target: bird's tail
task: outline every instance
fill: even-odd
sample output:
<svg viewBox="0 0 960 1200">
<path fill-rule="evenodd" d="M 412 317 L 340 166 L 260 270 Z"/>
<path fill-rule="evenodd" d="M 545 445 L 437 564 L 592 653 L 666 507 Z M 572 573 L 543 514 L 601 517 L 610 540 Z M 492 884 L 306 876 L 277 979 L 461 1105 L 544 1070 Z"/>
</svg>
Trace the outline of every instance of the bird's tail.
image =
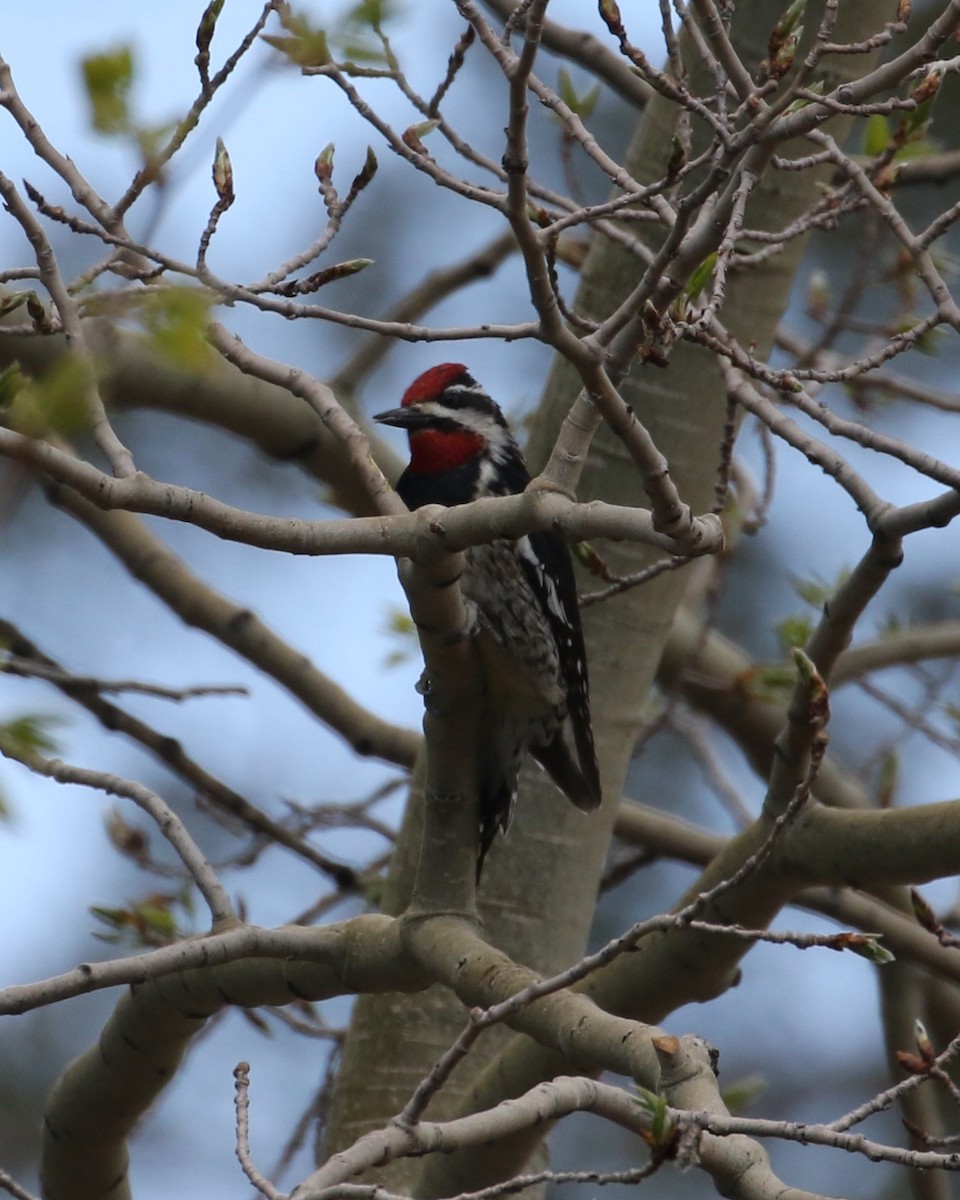
<svg viewBox="0 0 960 1200">
<path fill-rule="evenodd" d="M 480 751 L 481 761 L 479 785 L 479 825 L 477 875 L 479 881 L 484 861 L 498 831 L 507 832 L 512 818 L 525 739 L 523 730 L 516 728 L 516 722 L 504 720 L 502 715 L 491 711 L 480 729 L 481 746 Z"/>
<path fill-rule="evenodd" d="M 566 721 L 545 744 L 531 747 L 534 757 L 548 773 L 558 787 L 576 807 L 585 812 L 593 812 L 599 807 L 602 798 L 597 760 L 592 740 L 589 736 L 578 740 L 575 754 L 566 735 L 567 725 Z M 578 732 L 579 727 L 574 725 L 574 734 Z"/>
</svg>

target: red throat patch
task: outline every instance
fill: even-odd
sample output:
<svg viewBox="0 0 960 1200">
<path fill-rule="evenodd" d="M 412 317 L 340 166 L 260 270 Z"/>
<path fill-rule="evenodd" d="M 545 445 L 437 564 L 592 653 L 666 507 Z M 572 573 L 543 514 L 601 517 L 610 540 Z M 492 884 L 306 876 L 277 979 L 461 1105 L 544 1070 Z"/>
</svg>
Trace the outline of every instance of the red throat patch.
<svg viewBox="0 0 960 1200">
<path fill-rule="evenodd" d="M 407 470 L 412 473 L 435 473 L 458 467 L 476 457 L 483 449 L 485 442 L 482 436 L 466 430 L 447 431 L 429 430 L 416 430 L 409 433 L 411 457 Z"/>
</svg>

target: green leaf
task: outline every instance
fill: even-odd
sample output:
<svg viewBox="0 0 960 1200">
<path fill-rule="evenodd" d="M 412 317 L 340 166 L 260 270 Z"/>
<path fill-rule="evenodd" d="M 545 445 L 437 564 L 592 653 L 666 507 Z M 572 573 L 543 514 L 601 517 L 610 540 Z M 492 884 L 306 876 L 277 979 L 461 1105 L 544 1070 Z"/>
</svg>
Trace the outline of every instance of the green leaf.
<svg viewBox="0 0 960 1200">
<path fill-rule="evenodd" d="M 21 291 L 19 292 L 11 292 L 0 295 L 0 318 L 5 317 L 27 302 L 28 297 L 36 294 L 30 291 Z"/>
<path fill-rule="evenodd" d="M 864 153 L 870 157 L 876 157 L 882 154 L 890 144 L 891 138 L 891 132 L 888 119 L 882 114 L 876 113 L 869 116 L 866 125 L 864 144 Z"/>
<path fill-rule="evenodd" d="M 804 96 L 797 99 L 785 110 L 785 115 L 794 113 L 814 102 L 813 100 Z M 816 96 L 824 95 L 825 90 L 825 82 L 822 80 L 816 80 L 806 88 L 808 92 Z"/>
<path fill-rule="evenodd" d="M 18 362 L 14 361 L 0 373 L 0 409 L 6 408 L 12 405 L 17 396 L 28 383 L 27 377 L 23 373 Z"/>
<path fill-rule="evenodd" d="M 99 921 L 110 929 L 111 933 L 98 932 L 94 934 L 98 939 L 114 944 L 120 940 L 122 930 L 126 923 L 126 917 L 125 910 L 99 905 L 90 905 L 88 911 Z"/>
<path fill-rule="evenodd" d="M 600 88 L 599 83 L 582 95 L 578 95 L 574 86 L 570 75 L 566 68 L 561 67 L 558 72 L 558 93 L 561 99 L 570 110 L 585 120 L 589 118 L 593 111 L 600 94 Z"/>
<path fill-rule="evenodd" d="M 125 908 L 102 905 L 91 905 L 89 911 L 107 930 L 93 934 L 99 939 L 113 944 L 124 942 L 137 947 L 155 947 L 170 944 L 185 935 L 175 919 L 174 910 L 182 905 L 182 895 L 176 894 L 154 893 L 140 900 L 131 902 Z"/>
<path fill-rule="evenodd" d="M 338 44 L 338 48 L 342 53 L 345 67 L 350 64 L 356 65 L 362 63 L 370 64 L 386 62 L 386 56 L 382 49 L 367 41 L 360 41 L 355 38 L 347 38 Z"/>
<path fill-rule="evenodd" d="M 760 667 L 750 675 L 746 682 L 748 693 L 756 699 L 767 702 L 781 702 L 784 692 L 793 687 L 796 681 L 796 672 L 785 664 L 771 664 Z"/>
<path fill-rule="evenodd" d="M 392 67 L 396 65 L 382 31 L 383 24 L 394 15 L 395 9 L 385 0 L 361 0 L 340 19 L 331 33 L 331 41 L 347 58 L 356 62 L 387 63 Z"/>
<path fill-rule="evenodd" d="M 392 636 L 401 636 L 409 638 L 416 636 L 416 627 L 408 611 L 398 608 L 393 608 L 387 614 L 386 632 Z"/>
<path fill-rule="evenodd" d="M 801 615 L 795 615 L 784 619 L 777 627 L 777 633 L 782 646 L 785 651 L 804 646 L 809 640 L 812 630 L 812 622 L 808 617 Z"/>
<path fill-rule="evenodd" d="M 0 738 L 10 749 L 13 754 L 29 757 L 39 754 L 57 753 L 59 747 L 49 730 L 64 723 L 62 718 L 47 714 L 34 714 L 21 715 L 0 725 Z"/>
<path fill-rule="evenodd" d="M 659 1147 L 667 1145 L 672 1135 L 672 1123 L 667 1111 L 667 1104 L 665 1098 L 637 1085 L 637 1104 L 650 1119 L 650 1131 L 646 1139 L 651 1146 Z"/>
<path fill-rule="evenodd" d="M 129 46 L 121 45 L 102 53 L 88 56 L 81 60 L 83 81 L 91 111 L 91 122 L 95 130 L 104 134 L 114 134 L 128 130 L 130 126 L 128 107 L 129 96 L 134 76 L 134 65 L 133 52 Z"/>
<path fill-rule="evenodd" d="M 261 34 L 262 39 L 299 67 L 326 66 L 332 61 L 327 44 L 325 32 L 315 31 L 310 37 L 301 37 Z"/>
<path fill-rule="evenodd" d="M 417 653 L 418 647 L 416 627 L 408 611 L 400 608 L 391 608 L 388 612 L 384 631 L 397 645 L 385 656 L 384 665 L 388 667 L 395 667 L 409 661 Z"/>
<path fill-rule="evenodd" d="M 940 152 L 944 148 L 939 140 L 926 136 L 925 129 L 914 134 L 897 149 L 893 157 L 894 162 L 899 163 L 921 159 Z"/>
<path fill-rule="evenodd" d="M 592 114 L 599 98 L 601 89 L 599 84 L 595 84 L 587 93 L 580 97 L 580 105 L 579 114 L 583 120 L 587 120 Z"/>
<path fill-rule="evenodd" d="M 821 609 L 837 588 L 845 582 L 849 576 L 849 568 L 844 568 L 838 574 L 836 578 L 832 583 L 819 578 L 811 578 L 791 577 L 791 584 L 799 597 L 816 609 Z"/>
<path fill-rule="evenodd" d="M 697 266 L 691 274 L 683 290 L 684 297 L 689 301 L 694 300 L 706 286 L 714 271 L 717 260 L 717 252 L 712 252 Z"/>
<path fill-rule="evenodd" d="M 133 136 L 146 164 L 150 164 L 167 144 L 177 127 L 177 123 L 172 121 L 162 123 L 138 125 L 132 132 Z"/>
<path fill-rule="evenodd" d="M 944 332 L 938 328 L 933 328 L 916 337 L 913 342 L 913 348 L 929 357 L 937 356 L 943 344 Z"/>
<path fill-rule="evenodd" d="M 822 607 L 829 593 L 827 587 L 819 581 L 794 578 L 792 582 L 795 591 L 802 600 L 814 607 Z"/>
<path fill-rule="evenodd" d="M 565 67 L 560 67 L 558 74 L 558 93 L 561 100 L 571 109 L 576 111 L 577 97 L 570 74 Z"/>
<path fill-rule="evenodd" d="M 7 382 L 13 393 L 9 408 L 9 422 L 17 431 L 29 437 L 44 437 L 54 433 L 70 438 L 89 428 L 90 420 L 87 398 L 91 382 L 88 371 L 73 357 L 60 359 L 44 376 L 28 379 L 14 375 Z"/>
<path fill-rule="evenodd" d="M 784 38 L 792 34 L 797 35 L 802 28 L 800 23 L 806 12 L 806 0 L 793 0 L 774 30 L 774 34 Z"/>
<path fill-rule="evenodd" d="M 145 902 L 137 906 L 137 911 L 149 933 L 165 941 L 172 941 L 177 935 L 177 925 L 169 908 L 163 905 Z"/>
<path fill-rule="evenodd" d="M 205 336 L 212 299 L 199 289 L 187 287 L 169 287 L 152 292 L 145 300 L 142 306 L 143 321 L 155 350 L 174 364 L 186 370 L 202 370 L 209 367 L 214 354 Z"/>
<path fill-rule="evenodd" d="M 142 865 L 147 862 L 150 838 L 146 831 L 128 822 L 119 807 L 112 807 L 105 815 L 104 822 L 107 835 L 112 845 L 123 855 Z"/>
<path fill-rule="evenodd" d="M 760 1075 L 750 1075 L 734 1081 L 730 1084 L 722 1088 L 722 1097 L 725 1104 L 733 1115 L 737 1115 L 742 1112 L 758 1098 L 767 1088 L 767 1081 Z"/>
<path fill-rule="evenodd" d="M 346 19 L 350 24 L 362 27 L 367 27 L 375 31 L 380 29 L 386 20 L 393 16 L 395 11 L 387 0 L 362 0 L 348 12 Z"/>
<path fill-rule="evenodd" d="M 299 67 L 316 67 L 328 65 L 333 61 L 331 55 L 325 30 L 313 26 L 307 16 L 301 13 L 295 13 L 287 3 L 277 8 L 281 24 L 287 32 L 287 36 L 262 34 L 261 38 Z"/>
<path fill-rule="evenodd" d="M 937 328 L 931 328 L 915 337 L 912 344 L 913 348 L 922 353 L 929 356 L 934 356 L 939 352 L 944 334 Z M 909 314 L 892 326 L 891 333 L 910 333 L 918 322 L 919 318 L 912 314 Z"/>
</svg>

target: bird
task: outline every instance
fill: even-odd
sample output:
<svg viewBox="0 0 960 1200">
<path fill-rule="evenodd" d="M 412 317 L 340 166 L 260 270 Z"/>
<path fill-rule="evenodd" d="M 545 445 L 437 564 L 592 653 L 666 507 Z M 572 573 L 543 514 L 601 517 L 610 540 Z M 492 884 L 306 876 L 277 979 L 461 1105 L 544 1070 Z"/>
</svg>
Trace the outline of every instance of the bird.
<svg viewBox="0 0 960 1200">
<path fill-rule="evenodd" d="M 528 750 L 577 809 L 592 813 L 601 804 L 601 787 L 590 713 L 588 669 L 571 555 L 565 540 L 555 530 L 539 530 L 515 539 L 502 538 L 467 549 L 461 591 L 476 607 L 476 641 L 484 680 L 477 787 L 479 802 L 477 882 L 498 829 L 506 834 L 511 822 L 523 754 Z M 530 482 L 529 470 L 501 409 L 461 363 L 442 363 L 421 373 L 404 392 L 400 407 L 376 414 L 374 421 L 407 431 L 411 459 L 396 484 L 397 493 L 411 511 L 431 503 L 453 508 L 479 498 L 521 494 Z"/>
</svg>

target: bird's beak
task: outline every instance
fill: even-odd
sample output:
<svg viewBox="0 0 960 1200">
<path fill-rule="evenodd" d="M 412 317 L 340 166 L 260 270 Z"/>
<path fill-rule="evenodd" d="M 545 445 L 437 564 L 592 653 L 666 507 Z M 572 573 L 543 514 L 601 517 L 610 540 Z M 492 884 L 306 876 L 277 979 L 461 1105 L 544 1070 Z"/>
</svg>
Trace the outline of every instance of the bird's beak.
<svg viewBox="0 0 960 1200">
<path fill-rule="evenodd" d="M 433 419 L 417 408 L 412 406 L 393 409 L 375 415 L 372 419 L 377 422 L 387 425 L 409 430 L 413 430 L 427 426 Z"/>
</svg>

